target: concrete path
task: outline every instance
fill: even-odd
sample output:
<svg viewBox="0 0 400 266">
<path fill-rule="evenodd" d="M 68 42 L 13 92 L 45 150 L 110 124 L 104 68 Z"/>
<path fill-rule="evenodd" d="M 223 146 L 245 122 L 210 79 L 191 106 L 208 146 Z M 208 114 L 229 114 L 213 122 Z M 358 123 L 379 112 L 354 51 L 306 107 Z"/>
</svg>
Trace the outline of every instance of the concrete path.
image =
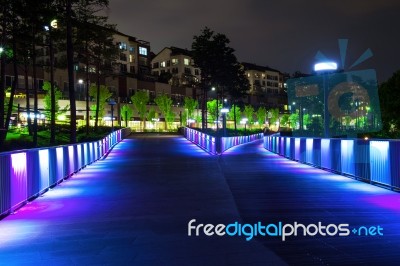
<svg viewBox="0 0 400 266">
<path fill-rule="evenodd" d="M 99 161 L 89 166 L 62 184 L 0 222 L 0 265 L 283 265 L 283 261 L 258 241 L 247 241 L 242 237 L 196 236 L 188 236 L 188 222 L 194 218 L 199 223 L 227 224 L 233 221 L 241 221 L 236 205 L 218 162 L 218 157 L 210 155 L 182 137 L 158 135 L 136 135 L 117 145 L 105 160 Z"/>
<path fill-rule="evenodd" d="M 260 141 L 230 149 L 221 156 L 212 156 L 181 137 L 161 135 L 134 135 L 116 146 L 106 159 L 89 166 L 62 184 L 0 222 L 0 265 L 269 265 L 377 265 L 397 265 L 400 258 L 400 194 L 366 184 L 284 159 L 263 149 Z M 243 236 L 206 236 L 202 230 L 200 236 L 188 235 L 188 222 L 193 219 L 197 220 L 191 225 L 206 224 L 256 223 L 269 224 L 292 224 L 296 222 L 307 225 L 321 223 L 325 225 L 347 223 L 350 230 L 362 227 L 383 227 L 383 236 L 360 236 L 351 232 L 350 236 L 288 236 L 285 242 L 278 236 L 258 236 L 249 241 Z"/>
</svg>

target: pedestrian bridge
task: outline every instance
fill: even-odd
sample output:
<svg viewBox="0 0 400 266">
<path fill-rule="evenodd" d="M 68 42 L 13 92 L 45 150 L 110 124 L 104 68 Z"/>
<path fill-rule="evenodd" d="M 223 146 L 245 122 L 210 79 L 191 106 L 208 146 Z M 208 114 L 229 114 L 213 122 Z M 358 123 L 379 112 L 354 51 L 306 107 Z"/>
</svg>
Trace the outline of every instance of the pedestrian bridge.
<svg viewBox="0 0 400 266">
<path fill-rule="evenodd" d="M 183 265 L 289 265 L 392 264 L 400 259 L 400 194 L 392 191 L 286 159 L 264 149 L 262 139 L 232 148 L 219 155 L 211 155 L 181 136 L 154 134 L 133 134 L 116 145 L 106 157 L 88 166 L 36 199 L 0 221 L 0 264 L 11 265 Z M 208 236 L 199 224 L 221 225 L 236 225 L 236 236 L 214 234 Z M 271 225 L 264 235 L 249 225 Z M 198 228 L 199 236 L 194 228 L 188 236 L 189 222 L 195 219 L 191 226 Z M 348 235 L 339 235 L 340 229 L 348 229 Z M 296 229 L 298 234 L 289 234 L 291 229 Z M 286 234 L 284 241 L 280 231 L 284 230 Z M 248 239 L 251 232 L 253 237 Z"/>
</svg>

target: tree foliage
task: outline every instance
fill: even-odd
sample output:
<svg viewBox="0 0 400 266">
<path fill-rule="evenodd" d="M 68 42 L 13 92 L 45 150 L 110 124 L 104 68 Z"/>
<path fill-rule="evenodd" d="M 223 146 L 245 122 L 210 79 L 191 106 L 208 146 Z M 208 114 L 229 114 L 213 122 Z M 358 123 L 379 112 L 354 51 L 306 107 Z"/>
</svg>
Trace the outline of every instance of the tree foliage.
<svg viewBox="0 0 400 266">
<path fill-rule="evenodd" d="M 51 120 L 51 107 L 52 103 L 51 94 L 51 86 L 50 82 L 46 81 L 43 85 L 43 90 L 47 92 L 44 98 L 44 109 L 45 107 L 44 113 L 47 120 Z M 58 102 L 61 98 L 62 97 L 62 93 L 61 92 L 57 86 L 56 85 L 54 89 L 55 97 L 55 114 L 56 116 L 64 113 L 68 111 L 68 107 L 61 109 L 59 104 Z"/>
<path fill-rule="evenodd" d="M 228 113 L 227 114 L 229 119 L 234 121 L 235 125 L 235 129 L 236 128 L 236 124 L 240 123 L 241 117 L 241 112 L 240 108 L 236 105 L 233 105 L 230 109 Z"/>
<path fill-rule="evenodd" d="M 257 120 L 260 126 L 264 125 L 266 120 L 267 112 L 265 107 L 261 106 L 257 109 L 256 116 L 257 116 Z"/>
<path fill-rule="evenodd" d="M 89 89 L 89 95 L 95 99 L 95 101 L 99 103 L 99 105 L 95 104 L 96 105 L 92 105 L 91 110 L 98 113 L 99 114 L 97 119 L 100 119 L 104 117 L 104 115 L 105 107 L 107 103 L 106 102 L 112 95 L 112 94 L 105 85 L 101 85 L 100 88 L 100 93 L 98 94 L 98 90 L 96 84 L 92 84 Z M 98 101 L 97 99 L 98 95 L 99 96 L 99 97 Z"/>
<path fill-rule="evenodd" d="M 128 122 L 132 116 L 133 112 L 131 108 L 130 109 L 129 105 L 125 104 L 121 107 L 120 113 L 121 111 L 121 116 L 123 121 L 125 121 L 125 127 L 128 127 Z"/>
<path fill-rule="evenodd" d="M 198 105 L 198 102 L 194 99 L 190 97 L 185 97 L 184 100 L 184 107 L 187 111 L 188 118 L 193 118 L 193 115 L 194 111 Z"/>
<path fill-rule="evenodd" d="M 268 111 L 268 115 L 269 121 L 270 126 L 273 125 L 277 124 L 276 123 L 279 119 L 279 109 L 277 108 L 273 108 Z"/>
<path fill-rule="evenodd" d="M 207 109 L 210 117 L 212 121 L 213 122 L 218 120 L 217 113 L 217 101 L 215 98 L 214 100 L 208 101 L 207 104 Z M 221 110 L 222 106 L 221 102 L 219 102 L 218 105 L 218 110 Z M 219 112 L 218 113 L 219 115 Z"/>
<path fill-rule="evenodd" d="M 134 107 L 138 113 L 141 120 L 144 126 L 143 125 L 143 130 L 145 127 L 145 120 L 147 112 L 147 105 L 149 100 L 149 96 L 147 92 L 145 91 L 137 91 L 131 98 Z"/>
<path fill-rule="evenodd" d="M 223 98 L 226 93 L 230 95 L 234 104 L 236 103 L 239 98 L 243 97 L 244 93 L 249 88 L 247 79 L 244 75 L 244 71 L 234 55 L 234 49 L 229 46 L 230 41 L 224 34 L 216 33 L 207 27 L 206 27 L 201 31 L 201 35 L 194 36 L 192 46 L 192 55 L 195 63 L 200 69 L 202 74 L 200 83 L 203 91 L 202 104 L 201 109 L 202 107 L 203 128 L 205 127 L 206 115 L 206 107 L 207 92 L 212 87 L 217 87 L 217 97 Z"/>
<path fill-rule="evenodd" d="M 251 126 L 253 123 L 254 119 L 253 115 L 254 117 L 254 108 L 250 105 L 245 105 L 245 107 L 243 113 L 248 120 L 247 120 L 249 125 Z"/>
<path fill-rule="evenodd" d="M 166 130 L 167 129 L 168 129 L 171 122 L 173 122 L 175 115 L 172 111 L 172 100 L 169 96 L 165 94 L 161 94 L 155 98 L 155 102 L 163 115 L 165 119 Z"/>
<path fill-rule="evenodd" d="M 394 137 L 396 138 L 400 136 L 400 118 L 399 114 L 400 106 L 400 98 L 396 96 L 400 95 L 400 70 L 399 70 L 393 74 L 391 78 L 390 78 L 379 86 L 379 95 L 381 111 L 382 121 L 382 130 L 385 135 L 389 137 Z"/>
</svg>

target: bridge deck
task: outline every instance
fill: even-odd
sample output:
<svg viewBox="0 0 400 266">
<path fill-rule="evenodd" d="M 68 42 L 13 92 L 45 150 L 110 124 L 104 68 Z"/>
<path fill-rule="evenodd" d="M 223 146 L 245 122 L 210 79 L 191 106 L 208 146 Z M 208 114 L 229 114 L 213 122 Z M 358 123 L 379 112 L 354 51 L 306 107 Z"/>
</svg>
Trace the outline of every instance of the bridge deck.
<svg viewBox="0 0 400 266">
<path fill-rule="evenodd" d="M 181 137 L 157 135 L 136 135 L 117 145 L 107 158 L 89 166 L 62 184 L 0 222 L 0 264 L 12 265 L 122 265 L 130 264 L 147 265 L 268 265 L 297 264 L 318 265 L 395 263 L 400 257 L 399 219 L 400 215 L 400 194 L 292 162 L 263 150 L 260 141 L 231 149 L 221 156 L 211 156 Z M 237 221 L 241 223 L 292 223 L 296 221 L 306 224 L 349 223 L 351 228 L 362 226 L 382 226 L 383 236 L 313 237 L 290 237 L 284 242 L 278 237 L 260 237 L 246 242 L 245 237 L 187 236 L 188 221 L 195 218 L 197 223 L 227 224 Z"/>
</svg>

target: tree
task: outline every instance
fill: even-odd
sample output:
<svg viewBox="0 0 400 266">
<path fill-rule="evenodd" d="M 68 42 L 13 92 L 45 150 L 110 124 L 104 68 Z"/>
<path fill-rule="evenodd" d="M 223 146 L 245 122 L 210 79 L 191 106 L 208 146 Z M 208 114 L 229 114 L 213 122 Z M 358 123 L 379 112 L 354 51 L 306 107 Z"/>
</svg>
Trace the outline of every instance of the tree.
<svg viewBox="0 0 400 266">
<path fill-rule="evenodd" d="M 297 125 L 299 121 L 299 114 L 297 113 L 292 113 L 289 117 L 289 123 L 291 128 L 292 126 L 292 129 L 296 129 L 297 127 Z"/>
<path fill-rule="evenodd" d="M 52 104 L 51 90 L 51 86 L 50 82 L 46 81 L 43 86 L 43 90 L 47 92 L 44 99 L 44 106 L 45 110 L 44 113 L 47 120 L 50 120 L 53 115 L 52 114 L 54 110 L 54 117 L 55 117 L 60 114 L 65 112 L 69 109 L 67 108 L 61 110 L 58 102 L 62 95 L 61 91 L 56 86 L 54 89 L 54 98 L 55 102 L 54 105 L 54 109 L 53 111 Z"/>
<path fill-rule="evenodd" d="M 207 104 L 207 109 L 209 113 L 209 115 L 213 123 L 218 120 L 217 113 L 217 100 L 215 99 L 211 101 L 208 101 Z M 222 105 L 219 101 L 218 105 L 218 109 L 219 111 L 222 107 Z"/>
<path fill-rule="evenodd" d="M 194 110 L 195 110 L 198 105 L 198 102 L 194 99 L 190 97 L 185 97 L 184 100 L 184 107 L 187 111 L 187 117 L 188 119 L 193 117 Z"/>
<path fill-rule="evenodd" d="M 151 107 L 148 112 L 147 117 L 148 121 L 151 121 L 152 123 L 156 122 L 153 120 L 158 117 L 158 113 L 156 111 L 154 107 Z"/>
<path fill-rule="evenodd" d="M 92 109 L 97 115 L 95 124 L 96 123 L 97 125 L 98 121 L 97 120 L 101 119 L 104 115 L 104 113 L 106 102 L 112 95 L 112 93 L 110 93 L 108 89 L 105 85 L 101 85 L 99 90 L 98 91 L 98 86 L 96 84 L 92 84 L 89 89 L 89 95 L 95 99 L 98 104 L 92 105 Z"/>
<path fill-rule="evenodd" d="M 273 108 L 268 111 L 269 123 L 270 127 L 272 126 L 270 125 L 275 125 L 277 121 L 278 123 L 279 121 L 279 109 L 277 108 Z"/>
<path fill-rule="evenodd" d="M 260 126 L 264 125 L 266 120 L 267 112 L 265 107 L 261 106 L 257 109 L 257 110 L 256 114 L 258 123 Z"/>
<path fill-rule="evenodd" d="M 147 110 L 147 104 L 149 100 L 149 96 L 147 92 L 143 91 L 137 91 L 131 98 L 132 104 L 133 102 L 134 107 L 138 113 L 140 118 L 143 123 L 143 129 L 145 129 L 145 121 Z"/>
<path fill-rule="evenodd" d="M 289 121 L 289 114 L 283 114 L 280 121 L 280 127 L 281 125 L 286 127 L 288 125 Z"/>
<path fill-rule="evenodd" d="M 254 112 L 254 108 L 250 105 L 245 105 L 245 107 L 243 113 L 247 119 L 249 126 L 250 128 L 252 124 L 254 119 L 253 118 Z"/>
<path fill-rule="evenodd" d="M 312 121 L 311 120 L 311 116 L 309 114 L 305 114 L 304 116 L 303 114 L 303 127 L 304 125 L 307 130 Z"/>
<path fill-rule="evenodd" d="M 128 127 L 128 122 L 130 119 L 133 113 L 132 109 L 129 107 L 130 106 L 126 104 L 122 106 L 120 112 L 122 117 L 125 122 L 125 127 Z"/>
<path fill-rule="evenodd" d="M 213 87 L 217 87 L 217 97 L 224 96 L 225 93 L 229 93 L 234 100 L 234 104 L 236 103 L 236 99 L 242 96 L 244 91 L 248 89 L 248 83 L 243 71 L 234 54 L 234 49 L 227 45 L 231 42 L 224 34 L 216 33 L 209 28 L 205 27 L 199 36 L 194 36 L 192 46 L 192 51 L 193 59 L 197 67 L 201 68 L 201 80 L 200 85 L 203 93 L 202 98 L 202 129 L 206 128 L 207 124 L 207 106 L 206 104 L 208 91 Z"/>
<path fill-rule="evenodd" d="M 161 94 L 155 98 L 155 102 L 159 108 L 165 119 L 165 124 L 167 130 L 171 119 L 174 119 L 174 115 L 172 111 L 172 100 L 169 96 L 165 94 Z"/>
<path fill-rule="evenodd" d="M 400 95 L 400 70 L 398 70 L 385 82 L 379 86 L 379 95 L 381 111 L 382 123 L 382 132 L 386 135 L 390 137 L 400 137 L 400 118 L 399 114 L 400 106 L 400 101 L 399 97 L 393 97 L 399 95 Z"/>
<path fill-rule="evenodd" d="M 241 111 L 239 107 L 235 105 L 233 105 L 227 114 L 229 119 L 234 121 L 235 127 L 235 131 L 236 129 L 236 124 L 240 123 L 241 117 Z"/>
</svg>

